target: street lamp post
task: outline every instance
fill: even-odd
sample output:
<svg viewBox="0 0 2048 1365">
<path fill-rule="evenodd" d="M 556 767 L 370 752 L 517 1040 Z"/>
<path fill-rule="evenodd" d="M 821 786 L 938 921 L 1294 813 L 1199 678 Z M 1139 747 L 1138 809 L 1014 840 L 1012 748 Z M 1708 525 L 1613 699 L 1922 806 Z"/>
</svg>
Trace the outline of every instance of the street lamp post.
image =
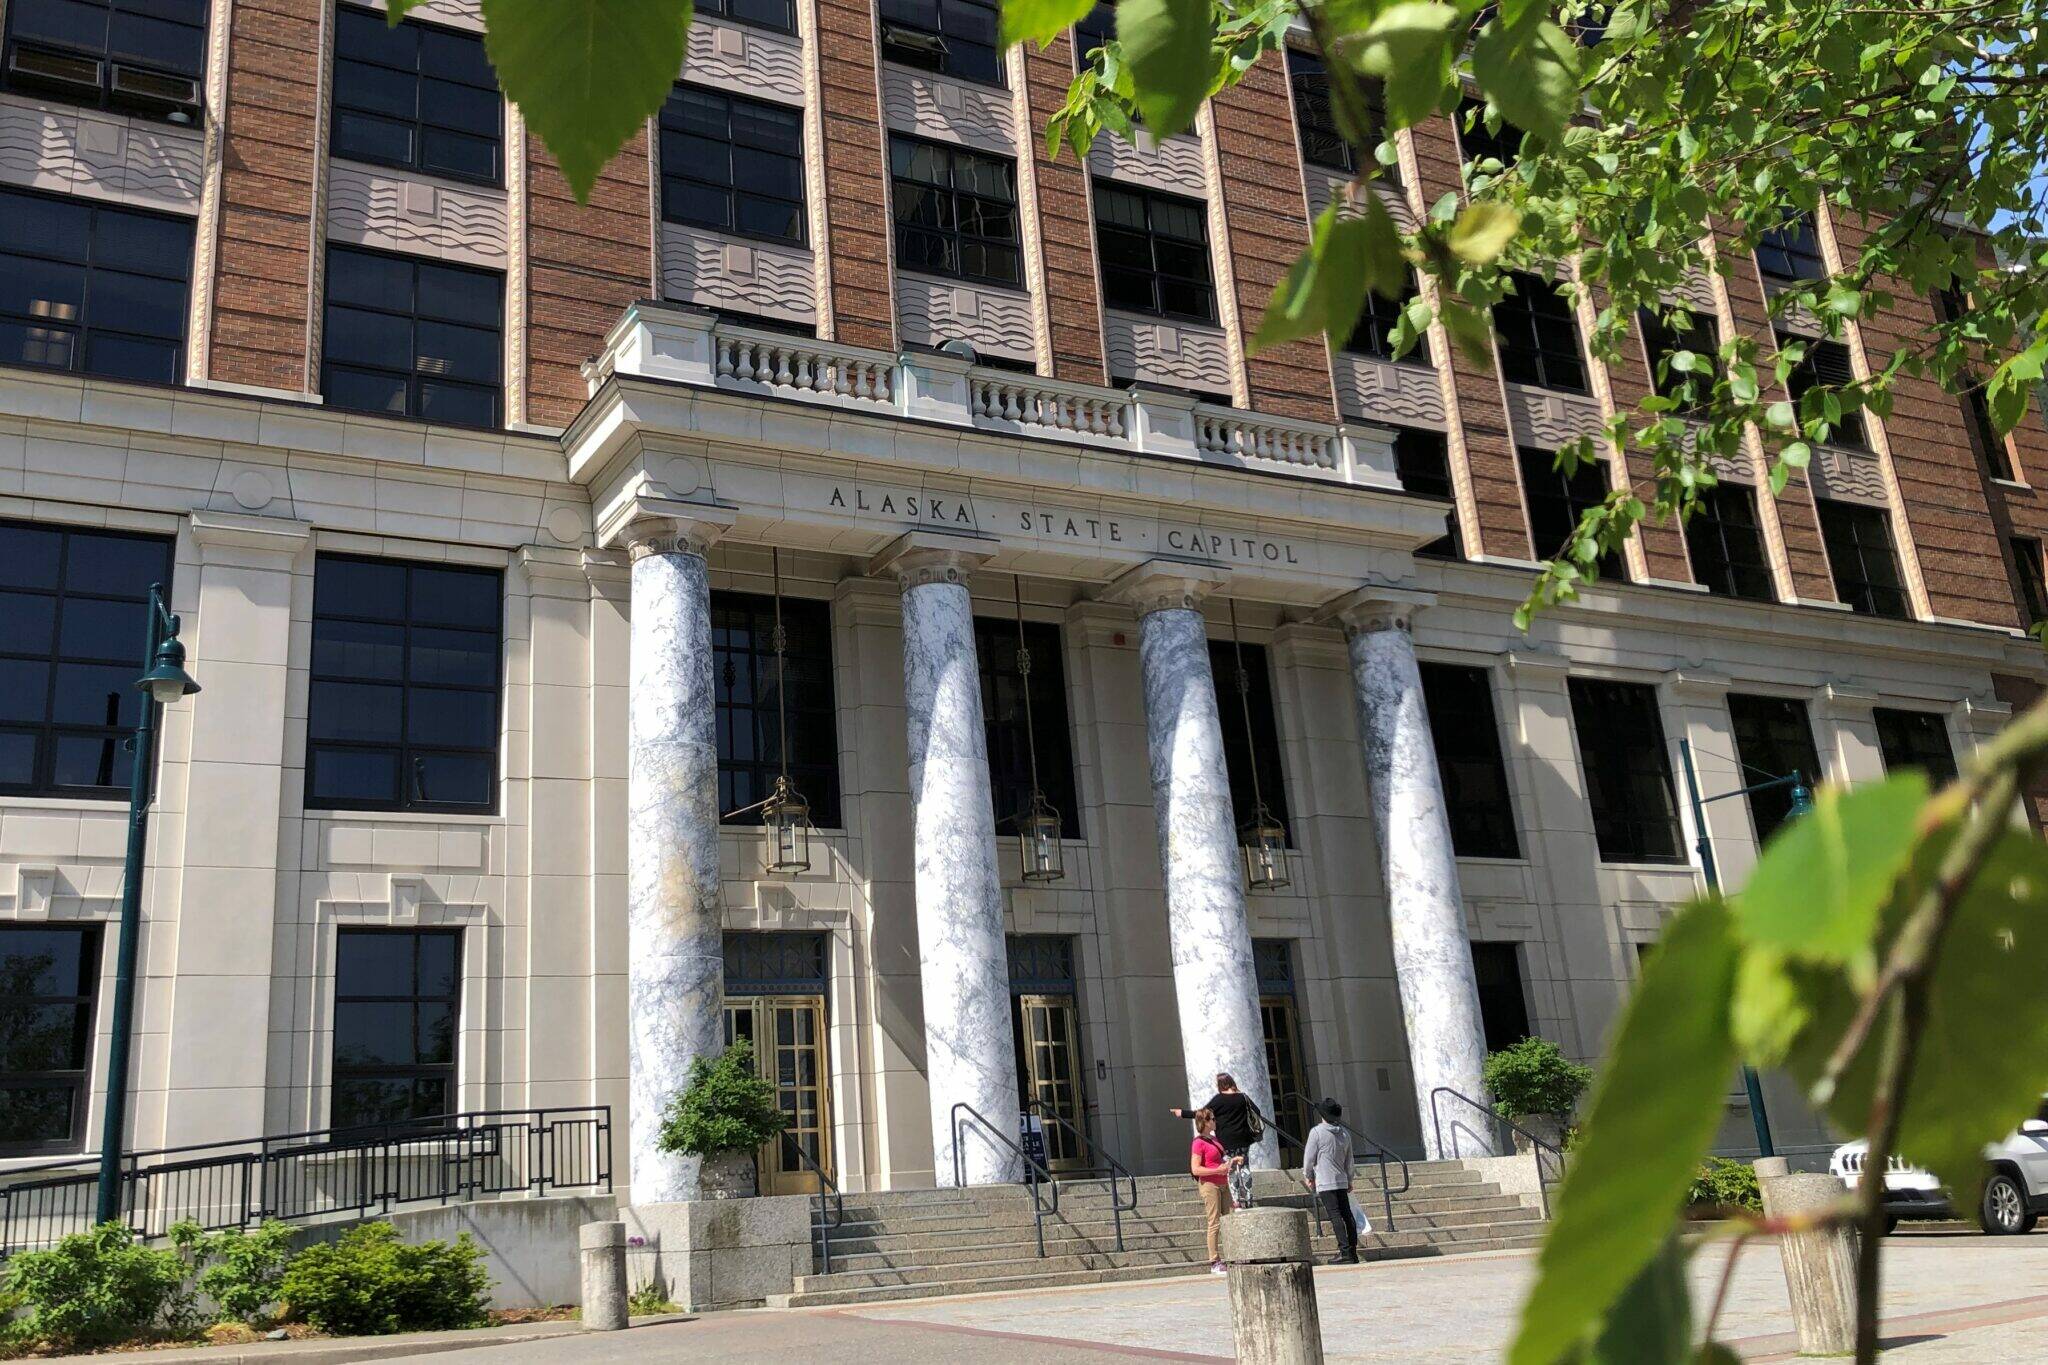
<svg viewBox="0 0 2048 1365">
<path fill-rule="evenodd" d="M 149 599 L 143 674 L 134 685 L 144 694 L 131 745 L 133 761 L 108 1060 L 105 1115 L 101 1143 L 96 1216 L 98 1224 L 120 1218 L 120 1172 L 125 1125 L 142 876 L 152 778 L 152 758 L 158 708 L 200 691 L 200 686 L 184 669 L 185 651 L 178 639 L 179 619 L 165 610 L 162 584 L 152 584 Z"/>
<path fill-rule="evenodd" d="M 1681 739 L 1679 747 L 1696 829 L 1696 846 L 1708 890 L 1719 893 L 1720 883 L 1704 809 L 1711 802 L 1779 788 L 1789 788 L 1790 804 L 1789 819 L 1811 809 L 1811 796 L 1803 774 L 1796 769 L 1791 773 L 1712 797 L 1702 798 L 1689 740 Z M 1760 1155 L 1764 1157 L 1775 1156 L 1775 1151 L 1759 1075 L 1752 1066 L 1744 1064 L 1742 1071 Z"/>
</svg>

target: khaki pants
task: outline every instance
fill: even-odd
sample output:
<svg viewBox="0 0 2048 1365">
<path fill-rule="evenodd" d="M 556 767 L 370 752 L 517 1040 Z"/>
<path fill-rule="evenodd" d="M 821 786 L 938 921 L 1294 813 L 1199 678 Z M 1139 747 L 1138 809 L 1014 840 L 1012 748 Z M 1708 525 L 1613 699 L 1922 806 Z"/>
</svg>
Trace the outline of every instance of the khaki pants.
<svg viewBox="0 0 2048 1365">
<path fill-rule="evenodd" d="M 1219 1260 L 1219 1229 L 1221 1220 L 1231 1208 L 1231 1199 L 1226 1185 L 1219 1183 L 1198 1182 L 1206 1217 L 1206 1235 L 1209 1260 L 1213 1263 Z"/>
</svg>

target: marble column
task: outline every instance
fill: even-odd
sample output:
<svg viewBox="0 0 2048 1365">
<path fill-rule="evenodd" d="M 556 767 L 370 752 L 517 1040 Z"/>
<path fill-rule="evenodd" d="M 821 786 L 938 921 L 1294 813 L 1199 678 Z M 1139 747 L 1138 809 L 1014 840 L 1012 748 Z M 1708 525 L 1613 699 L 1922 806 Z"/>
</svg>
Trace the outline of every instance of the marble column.
<svg viewBox="0 0 2048 1365">
<path fill-rule="evenodd" d="M 670 516 L 635 521 L 622 535 L 631 552 L 630 745 L 628 759 L 628 979 L 631 1162 L 630 1203 L 645 1204 L 693 1199 L 697 1196 L 699 1159 L 664 1153 L 656 1146 L 666 1109 L 687 1081 L 691 1061 L 723 1046 L 722 915 L 719 876 L 718 788 L 706 549 L 720 527 Z"/>
<path fill-rule="evenodd" d="M 1157 561 L 1131 570 L 1113 585 L 1110 594 L 1138 611 L 1140 663 L 1145 704 L 1151 785 L 1165 884 L 1177 1008 L 1189 1100 L 1199 1102 L 1212 1094 L 1217 1073 L 1228 1072 L 1266 1115 L 1275 1113 L 1263 1039 L 1243 868 L 1204 619 L 1196 603 L 1227 578 L 1219 569 Z M 1278 1165 L 1278 1140 L 1270 1129 L 1251 1154 L 1254 1167 Z"/>
<path fill-rule="evenodd" d="M 1387 895 L 1393 959 L 1403 1012 L 1424 1146 L 1430 1158 L 1485 1156 L 1492 1151 L 1491 1126 L 1468 1107 L 1448 1100 L 1443 1110 L 1442 1147 L 1456 1151 L 1441 1151 L 1430 1094 L 1441 1085 L 1484 1103 L 1482 1068 L 1486 1050 L 1473 964 L 1443 789 L 1411 634 L 1411 614 L 1433 598 L 1365 589 L 1341 600 L 1333 610 L 1347 637 L 1374 824 Z"/>
<path fill-rule="evenodd" d="M 1013 1040 L 1005 933 L 978 665 L 967 573 L 987 557 L 988 543 L 914 532 L 898 540 L 875 563 L 898 578 L 902 593 L 904 685 L 913 827 L 915 895 L 935 1177 L 939 1186 L 1014 1182 L 1024 1174 L 1018 1156 L 963 1113 L 956 1127 L 954 1106 L 964 1102 L 1014 1143 L 1018 1128 L 1019 1092 Z"/>
</svg>

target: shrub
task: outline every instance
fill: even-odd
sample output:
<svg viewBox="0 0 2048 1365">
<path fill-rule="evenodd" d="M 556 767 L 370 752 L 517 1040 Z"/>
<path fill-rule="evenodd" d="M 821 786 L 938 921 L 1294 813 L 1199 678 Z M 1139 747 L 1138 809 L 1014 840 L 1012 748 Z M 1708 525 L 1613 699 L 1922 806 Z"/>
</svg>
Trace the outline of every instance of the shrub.
<svg viewBox="0 0 2048 1365">
<path fill-rule="evenodd" d="M 184 1289 L 188 1266 L 176 1250 L 139 1246 L 127 1226 L 110 1221 L 86 1232 L 71 1234 L 46 1250 L 17 1253 L 7 1261 L 0 1279 L 0 1300 L 18 1303 L 19 1312 L 11 1327 L 14 1336 L 62 1347 L 107 1345 L 158 1332 L 183 1330 L 191 1325 L 190 1294 Z"/>
<path fill-rule="evenodd" d="M 711 1156 L 731 1152 L 750 1152 L 783 1130 L 787 1120 L 777 1105 L 774 1085 L 756 1075 L 751 1044 L 740 1038 L 716 1058 L 700 1056 L 692 1060 L 688 1084 L 672 1101 L 664 1120 L 659 1145 L 662 1151 L 695 1156 Z"/>
<path fill-rule="evenodd" d="M 1689 1189 L 1686 1202 L 1689 1208 L 1742 1208 L 1758 1214 L 1763 1213 L 1758 1179 L 1752 1166 L 1745 1162 L 1710 1156 L 1700 1164 Z"/>
<path fill-rule="evenodd" d="M 658 1278 L 650 1281 L 634 1291 L 628 1298 L 629 1316 L 643 1316 L 677 1312 L 676 1306 L 670 1299 L 663 1284 Z"/>
<path fill-rule="evenodd" d="M 1508 1120 L 1528 1113 L 1569 1117 L 1594 1076 L 1591 1068 L 1569 1060 L 1552 1041 L 1532 1036 L 1488 1056 L 1483 1066 L 1483 1080 L 1493 1099 L 1495 1112 Z"/>
<path fill-rule="evenodd" d="M 460 1329 L 484 1324 L 491 1280 L 483 1266 L 483 1252 L 465 1232 L 452 1243 L 433 1241 L 415 1245 L 402 1243 L 390 1222 L 354 1226 L 333 1242 L 314 1245 L 293 1256 L 277 1287 L 287 1315 L 337 1335 L 384 1334 L 404 1331 Z"/>
<path fill-rule="evenodd" d="M 202 1235 L 195 1224 L 183 1224 L 170 1229 L 174 1243 L 189 1250 L 199 1289 L 219 1307 L 222 1316 L 253 1324 L 266 1320 L 265 1309 L 279 1300 L 281 1283 L 292 1256 L 292 1228 L 274 1219 L 249 1232 L 233 1229 Z"/>
</svg>

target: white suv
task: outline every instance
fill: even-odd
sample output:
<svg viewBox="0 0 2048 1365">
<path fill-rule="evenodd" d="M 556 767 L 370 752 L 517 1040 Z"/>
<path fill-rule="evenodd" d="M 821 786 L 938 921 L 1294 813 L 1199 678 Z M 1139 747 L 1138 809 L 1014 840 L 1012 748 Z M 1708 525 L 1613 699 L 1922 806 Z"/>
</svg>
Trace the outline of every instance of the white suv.
<svg viewBox="0 0 2048 1365">
<path fill-rule="evenodd" d="M 2015 1235 L 2032 1231 L 2039 1216 L 2048 1212 L 2048 1099 L 2034 1118 L 2024 1121 L 2016 1133 L 1986 1149 L 1987 1172 L 1976 1219 L 1986 1234 Z M 1900 1220 L 1949 1218 L 1955 1216 L 1950 1195 L 1930 1172 L 1908 1165 L 1895 1156 L 1888 1163 L 1885 1206 L 1887 1231 Z M 1829 1171 L 1853 1190 L 1861 1180 L 1867 1143 L 1860 1139 L 1835 1149 Z"/>
</svg>

